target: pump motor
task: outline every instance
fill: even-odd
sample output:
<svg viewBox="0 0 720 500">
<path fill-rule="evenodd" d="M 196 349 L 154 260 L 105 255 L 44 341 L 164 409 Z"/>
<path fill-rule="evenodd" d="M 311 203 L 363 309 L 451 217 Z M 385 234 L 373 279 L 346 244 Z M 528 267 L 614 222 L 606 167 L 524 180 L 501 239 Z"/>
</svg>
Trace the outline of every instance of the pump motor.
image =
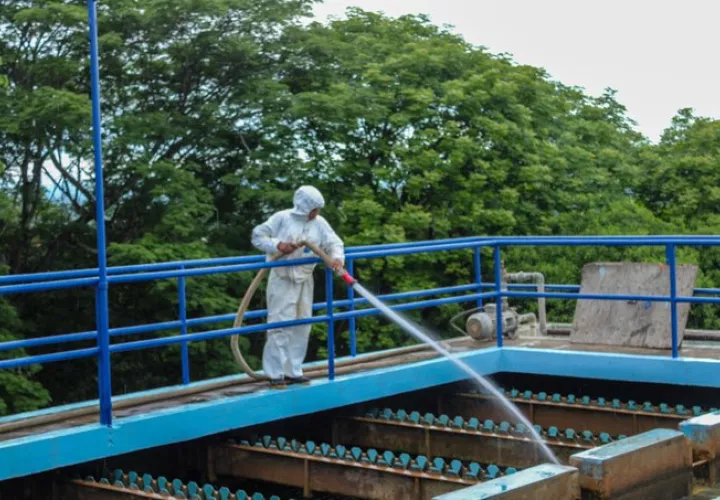
<svg viewBox="0 0 720 500">
<path fill-rule="evenodd" d="M 466 322 L 465 328 L 468 335 L 477 340 L 488 340 L 496 337 L 497 333 L 496 322 L 496 308 L 495 304 L 486 304 L 481 312 L 477 312 L 469 316 Z M 519 324 L 519 315 L 515 309 L 508 308 L 503 310 L 503 336 L 513 339 L 516 338 Z"/>
</svg>

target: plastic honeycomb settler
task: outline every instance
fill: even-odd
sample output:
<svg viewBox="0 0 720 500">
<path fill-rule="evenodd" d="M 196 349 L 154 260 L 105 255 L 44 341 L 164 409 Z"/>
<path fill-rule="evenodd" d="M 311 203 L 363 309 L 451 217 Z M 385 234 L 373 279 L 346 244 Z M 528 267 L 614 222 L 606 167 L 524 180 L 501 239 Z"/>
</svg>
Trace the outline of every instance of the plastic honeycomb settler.
<svg viewBox="0 0 720 500">
<path fill-rule="evenodd" d="M 408 413 L 403 410 L 394 411 L 388 408 L 383 409 L 372 409 L 365 414 L 365 418 L 388 421 L 397 421 L 422 426 L 442 427 L 498 435 L 511 435 L 525 437 L 531 437 L 530 431 L 522 424 L 513 425 L 505 421 L 498 423 L 491 420 L 481 421 L 475 417 L 467 419 L 459 416 L 451 418 L 446 415 L 435 416 L 431 413 L 422 414 L 415 412 Z M 604 432 L 597 434 L 587 430 L 578 432 L 570 428 L 561 430 L 554 426 L 546 429 L 535 424 L 534 429 L 547 441 L 560 441 L 593 446 L 598 446 L 626 438 L 626 435 L 613 436 Z"/>
<path fill-rule="evenodd" d="M 522 391 L 515 389 L 503 390 L 505 396 L 511 399 L 530 402 L 535 401 L 549 403 L 559 403 L 573 405 L 632 411 L 637 412 L 684 416 L 696 416 L 717 411 L 718 407 L 706 409 L 699 406 L 694 406 L 689 409 L 682 405 L 672 406 L 666 403 L 661 403 L 657 405 L 647 401 L 640 404 L 632 400 L 623 402 L 618 399 L 607 400 L 606 398 L 600 397 L 593 399 L 588 396 L 562 395 L 558 393 L 550 394 L 544 392 L 534 393 L 530 391 Z M 482 394 L 492 398 L 492 395 L 476 390 L 471 390 L 467 393 Z"/>
<path fill-rule="evenodd" d="M 365 450 L 358 447 L 348 448 L 342 445 L 332 446 L 325 443 L 318 445 L 312 441 L 301 442 L 293 439 L 289 440 L 283 437 L 273 438 L 267 435 L 253 440 L 230 441 L 231 443 L 249 447 L 303 454 L 385 467 L 418 472 L 434 475 L 481 481 L 494 479 L 498 477 L 515 473 L 517 469 L 510 467 L 503 469 L 493 464 L 484 467 L 476 462 L 464 463 L 459 460 L 448 461 L 438 457 L 430 459 L 423 455 L 413 457 L 406 453 L 402 453 L 398 455 L 391 451 L 380 452 L 374 449 Z"/>
<path fill-rule="evenodd" d="M 249 494 L 242 490 L 238 490 L 233 493 L 227 488 L 217 488 L 208 484 L 201 486 L 194 482 L 184 483 L 178 479 L 169 480 L 161 476 L 156 479 L 148 474 L 140 475 L 132 470 L 126 474 L 121 470 L 115 470 L 112 474 L 97 481 L 93 476 L 85 478 L 83 482 L 100 484 L 120 490 L 128 490 L 146 493 L 153 493 L 163 497 L 184 500 L 280 500 L 279 496 L 266 497 L 259 493 Z"/>
</svg>

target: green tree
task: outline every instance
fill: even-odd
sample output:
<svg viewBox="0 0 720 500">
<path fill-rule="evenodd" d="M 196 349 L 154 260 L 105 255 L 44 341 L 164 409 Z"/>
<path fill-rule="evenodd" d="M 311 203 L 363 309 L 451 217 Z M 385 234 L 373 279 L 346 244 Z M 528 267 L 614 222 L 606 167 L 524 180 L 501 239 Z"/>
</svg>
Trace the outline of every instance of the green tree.
<svg viewBox="0 0 720 500">
<path fill-rule="evenodd" d="M 34 410 L 43 406 L 51 401 L 50 394 L 42 384 L 35 380 L 35 376 L 41 369 L 37 364 L 24 367 L 0 371 L 0 415 Z M 24 329 L 15 309 L 4 298 L 0 297 L 0 342 L 9 342 L 19 340 Z M 14 207 L 11 199 L 7 197 L 5 192 L 0 190 L 0 245 L 5 246 L 7 232 L 18 219 L 18 214 Z M 7 359 L 27 356 L 26 352 L 20 348 L 0 353 L 0 359 Z M 0 76 L 0 99 L 7 94 L 7 80 L 4 76 Z M 0 256 L 0 275 L 7 275 L 7 266 L 4 261 L 4 251 Z M 0 159 L 0 178 L 5 174 L 6 168 Z"/>
<path fill-rule="evenodd" d="M 659 218 L 672 224 L 682 232 L 701 234 L 717 234 L 720 229 L 720 216 L 716 210 L 720 199 L 720 120 L 698 117 L 689 109 L 681 109 L 673 119 L 670 126 L 664 133 L 659 144 L 642 152 L 641 165 L 643 172 L 642 181 L 638 187 L 638 196 Z M 713 288 L 720 284 L 720 251 L 715 248 L 700 249 L 692 261 L 700 266 L 699 286 Z M 720 318 L 714 305 L 694 306 L 691 311 L 690 326 L 706 328 L 720 328 Z"/>
<path fill-rule="evenodd" d="M 644 174 L 643 181 L 639 187 L 639 194 L 644 203 L 659 216 L 665 220 L 677 222 L 681 226 L 692 232 L 707 232 L 712 235 L 720 225 L 720 216 L 717 212 L 717 207 L 720 202 L 720 120 L 696 117 L 689 108 L 680 111 L 663 135 L 660 143 L 657 147 L 648 149 L 642 157 Z"/>
<path fill-rule="evenodd" d="M 349 245 L 478 235 L 577 234 L 603 227 L 601 222 L 612 220 L 618 232 L 644 231 L 655 223 L 653 216 L 629 197 L 637 171 L 636 153 L 644 143 L 611 91 L 593 99 L 579 90 L 551 82 L 543 70 L 517 64 L 504 56 L 495 56 L 419 16 L 404 16 L 396 19 L 351 8 L 345 19 L 288 31 L 285 80 L 290 95 L 282 117 L 281 135 L 287 143 L 285 161 L 306 181 L 321 185 L 331 204 L 329 213 Z M 397 258 L 359 264 L 359 276 L 377 293 L 452 285 L 472 280 L 471 253 L 460 256 L 456 253 Z M 546 259 L 557 251 L 523 249 L 505 253 L 508 266 L 540 266 L 551 278 L 577 282 L 580 261 L 564 249 L 565 265 L 552 265 Z M 364 346 L 391 345 L 406 337 L 378 327 L 376 319 L 363 321 Z M 423 312 L 423 322 L 445 330 L 447 319 L 457 306 Z M 615 211 L 640 215 L 642 222 L 613 215 Z"/>
</svg>

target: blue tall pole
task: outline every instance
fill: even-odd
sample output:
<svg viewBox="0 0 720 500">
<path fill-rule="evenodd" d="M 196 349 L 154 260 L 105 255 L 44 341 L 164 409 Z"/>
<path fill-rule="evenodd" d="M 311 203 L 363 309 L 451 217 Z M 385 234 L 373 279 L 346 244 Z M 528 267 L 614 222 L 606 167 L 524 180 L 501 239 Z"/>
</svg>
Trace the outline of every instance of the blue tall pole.
<svg viewBox="0 0 720 500">
<path fill-rule="evenodd" d="M 97 238 L 98 270 L 99 279 L 96 291 L 96 316 L 97 338 L 99 351 L 98 358 L 98 372 L 100 419 L 102 425 L 112 426 L 112 400 L 109 337 L 107 265 L 106 247 L 103 174 L 102 163 L 102 133 L 100 101 L 99 65 L 97 23 L 97 0 L 88 0 L 88 12 L 90 47 L 90 64 L 94 159 Z"/>
</svg>

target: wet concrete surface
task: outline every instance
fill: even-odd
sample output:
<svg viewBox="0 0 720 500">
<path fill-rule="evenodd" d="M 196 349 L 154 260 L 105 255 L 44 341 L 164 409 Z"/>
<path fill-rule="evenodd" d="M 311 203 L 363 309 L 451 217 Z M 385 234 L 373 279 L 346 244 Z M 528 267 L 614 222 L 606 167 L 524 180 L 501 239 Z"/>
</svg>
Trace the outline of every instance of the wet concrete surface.
<svg viewBox="0 0 720 500">
<path fill-rule="evenodd" d="M 235 385 L 214 389 L 208 380 L 208 390 L 189 395 L 174 396 L 171 392 L 165 393 L 162 397 L 152 401 L 143 401 L 134 405 L 126 401 L 122 404 L 130 406 L 120 409 L 114 409 L 113 413 L 114 419 L 151 413 L 155 411 L 186 405 L 195 404 L 264 391 L 274 391 L 267 382 L 256 382 L 245 379 L 240 381 Z M 52 422 L 45 416 L 9 423 L 0 424 L 0 442 L 94 423 L 98 422 L 98 411 L 97 406 L 89 406 L 85 410 L 71 410 L 51 414 Z M 439 356 L 434 352 L 424 351 L 412 353 L 403 353 L 378 361 L 356 364 L 351 373 L 355 373 L 373 370 L 382 367 L 410 364 Z M 454 345 L 453 349 L 461 352 L 474 348 L 475 344 L 472 339 Z"/>
</svg>

